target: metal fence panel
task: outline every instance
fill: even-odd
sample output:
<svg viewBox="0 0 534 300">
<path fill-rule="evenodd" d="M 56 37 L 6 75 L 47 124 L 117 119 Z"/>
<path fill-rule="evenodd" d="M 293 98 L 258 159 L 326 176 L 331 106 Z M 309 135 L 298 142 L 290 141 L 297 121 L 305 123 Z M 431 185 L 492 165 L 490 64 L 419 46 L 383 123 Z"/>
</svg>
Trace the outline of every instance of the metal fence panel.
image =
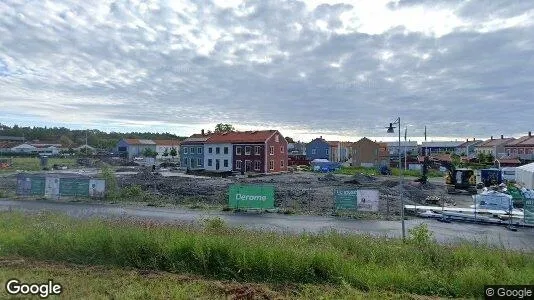
<svg viewBox="0 0 534 300">
<path fill-rule="evenodd" d="M 89 197 L 89 179 L 75 178 L 62 178 L 59 182 L 59 192 L 61 196 L 74 196 Z"/>
</svg>

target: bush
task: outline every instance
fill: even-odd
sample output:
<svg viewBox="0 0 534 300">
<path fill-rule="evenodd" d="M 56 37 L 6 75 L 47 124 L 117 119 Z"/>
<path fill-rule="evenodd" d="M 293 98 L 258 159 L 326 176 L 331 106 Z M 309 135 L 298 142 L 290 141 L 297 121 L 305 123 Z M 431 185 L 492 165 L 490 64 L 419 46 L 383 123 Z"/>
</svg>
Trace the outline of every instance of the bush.
<svg viewBox="0 0 534 300">
<path fill-rule="evenodd" d="M 416 245 L 421 246 L 427 245 L 433 242 L 432 232 L 429 230 L 427 225 L 423 223 L 420 223 L 420 224 L 408 230 L 409 234 L 409 238 L 408 240 L 412 243 Z"/>
<path fill-rule="evenodd" d="M 102 176 L 106 183 L 106 198 L 112 200 L 117 200 L 120 196 L 120 194 L 116 177 L 114 170 L 110 167 L 106 165 L 102 168 Z"/>
<path fill-rule="evenodd" d="M 142 189 L 140 185 L 133 185 L 131 186 L 125 187 L 121 189 L 121 194 L 120 192 L 121 198 L 141 198 L 145 192 Z"/>
</svg>

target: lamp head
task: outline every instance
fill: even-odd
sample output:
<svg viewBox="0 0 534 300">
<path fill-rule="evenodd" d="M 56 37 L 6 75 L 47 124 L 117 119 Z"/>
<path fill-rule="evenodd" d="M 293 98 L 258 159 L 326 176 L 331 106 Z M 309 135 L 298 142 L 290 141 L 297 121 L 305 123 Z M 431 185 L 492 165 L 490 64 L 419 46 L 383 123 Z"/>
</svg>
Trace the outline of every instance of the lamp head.
<svg viewBox="0 0 534 300">
<path fill-rule="evenodd" d="M 393 123 L 390 123 L 390 124 L 387 130 L 387 133 L 394 133 L 394 130 Z"/>
</svg>

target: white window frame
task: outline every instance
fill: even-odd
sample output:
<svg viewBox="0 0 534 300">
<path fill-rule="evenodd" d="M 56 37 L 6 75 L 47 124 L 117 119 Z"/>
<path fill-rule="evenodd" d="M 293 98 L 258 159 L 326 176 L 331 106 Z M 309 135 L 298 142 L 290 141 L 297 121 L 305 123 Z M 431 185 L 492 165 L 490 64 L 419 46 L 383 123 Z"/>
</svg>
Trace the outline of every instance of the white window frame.
<svg viewBox="0 0 534 300">
<path fill-rule="evenodd" d="M 255 151 L 255 155 L 260 155 L 260 151 L 261 147 L 260 146 L 256 146 L 254 147 Z"/>
<path fill-rule="evenodd" d="M 242 151 L 241 150 L 241 146 L 236 146 L 236 149 L 235 154 L 237 155 L 241 155 Z"/>
<path fill-rule="evenodd" d="M 251 155 L 252 151 L 251 146 L 245 146 L 245 155 Z"/>
<path fill-rule="evenodd" d="M 282 146 L 280 146 L 280 153 L 284 153 L 284 147 Z"/>
<path fill-rule="evenodd" d="M 208 159 L 207 166 L 210 167 L 214 164 L 211 163 L 213 163 L 212 159 Z"/>
<path fill-rule="evenodd" d="M 223 166 L 226 168 L 228 168 L 229 164 L 229 160 L 228 159 L 224 159 L 223 162 Z"/>
<path fill-rule="evenodd" d="M 327 155 L 331 154 L 328 152 L 330 152 L 328 148 L 326 150 L 326 155 Z"/>
<path fill-rule="evenodd" d="M 197 167 L 202 167 L 202 158 L 197 158 Z"/>
<path fill-rule="evenodd" d="M 278 143 L 279 143 L 279 135 L 276 135 L 275 138 L 275 142 Z"/>
<path fill-rule="evenodd" d="M 274 146 L 270 146 L 269 151 L 270 149 L 269 153 L 270 151 L 270 155 L 274 155 Z"/>
<path fill-rule="evenodd" d="M 190 154 L 195 154 L 195 147 L 190 147 Z"/>
<path fill-rule="evenodd" d="M 274 160 L 270 160 L 269 163 L 269 170 L 274 170 Z"/>
<path fill-rule="evenodd" d="M 236 168 L 237 170 L 241 170 L 242 168 L 242 161 L 240 160 L 236 160 Z"/>
<path fill-rule="evenodd" d="M 184 147 L 183 150 L 183 154 L 188 154 L 188 147 Z"/>
<path fill-rule="evenodd" d="M 223 150 L 223 154 L 228 154 L 229 152 L 229 147 L 224 147 Z"/>
<path fill-rule="evenodd" d="M 208 153 L 211 154 L 213 153 L 213 148 L 211 147 L 208 148 Z"/>
<path fill-rule="evenodd" d="M 314 147 L 311 152 L 312 155 L 315 155 L 316 154 L 316 150 Z"/>
<path fill-rule="evenodd" d="M 261 161 L 259 160 L 255 160 L 254 163 L 254 169 L 255 171 L 259 171 L 261 168 Z"/>
<path fill-rule="evenodd" d="M 197 147 L 197 154 L 202 154 L 203 150 L 203 147 Z"/>
<path fill-rule="evenodd" d="M 284 165 L 284 160 L 281 160 L 280 163 L 280 165 L 283 169 Z"/>
</svg>

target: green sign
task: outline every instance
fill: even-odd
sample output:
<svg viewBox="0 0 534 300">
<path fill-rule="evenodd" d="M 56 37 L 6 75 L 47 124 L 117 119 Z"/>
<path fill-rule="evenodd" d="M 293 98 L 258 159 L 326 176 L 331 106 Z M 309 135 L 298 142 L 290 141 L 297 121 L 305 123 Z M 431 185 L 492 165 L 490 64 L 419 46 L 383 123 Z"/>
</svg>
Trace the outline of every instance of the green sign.
<svg viewBox="0 0 534 300">
<path fill-rule="evenodd" d="M 527 224 L 534 224 L 534 199 L 532 198 L 526 198 L 524 202 L 524 222 Z"/>
<path fill-rule="evenodd" d="M 270 209 L 274 208 L 274 186 L 264 185 L 261 186 L 257 185 L 243 185 L 235 184 L 230 186 L 229 191 L 229 207 L 236 209 Z"/>
<path fill-rule="evenodd" d="M 358 191 L 356 190 L 334 190 L 334 201 L 335 209 L 337 210 L 341 209 L 350 210 L 356 210 L 357 208 L 357 195 Z"/>
<path fill-rule="evenodd" d="M 30 194 L 33 195 L 44 195 L 45 193 L 45 189 L 46 181 L 44 177 L 32 177 L 31 180 L 31 189 Z"/>
<path fill-rule="evenodd" d="M 59 184 L 59 191 L 61 196 L 89 196 L 89 180 L 87 179 L 64 178 L 61 178 Z"/>
</svg>

